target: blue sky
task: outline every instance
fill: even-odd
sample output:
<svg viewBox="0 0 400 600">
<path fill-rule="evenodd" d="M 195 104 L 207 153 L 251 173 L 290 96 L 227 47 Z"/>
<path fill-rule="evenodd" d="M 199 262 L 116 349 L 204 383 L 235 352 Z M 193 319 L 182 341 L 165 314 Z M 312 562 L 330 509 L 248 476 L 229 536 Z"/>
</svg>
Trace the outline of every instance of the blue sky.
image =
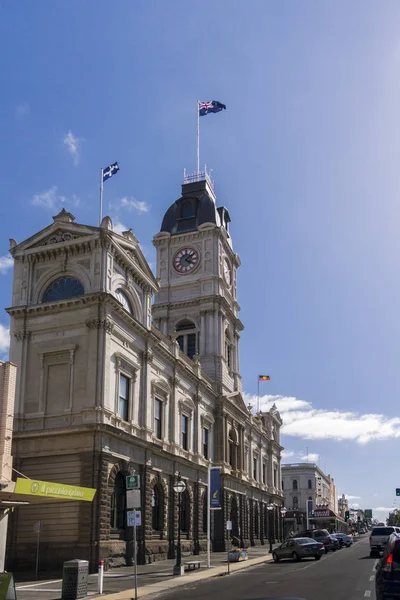
<svg viewBox="0 0 400 600">
<path fill-rule="evenodd" d="M 244 388 L 250 397 L 257 393 L 257 373 L 270 373 L 272 381 L 262 384 L 263 406 L 275 400 L 285 419 L 284 442 L 288 461 L 298 461 L 307 452 L 318 456 L 320 466 L 335 477 L 339 491 L 356 497 L 352 502 L 366 508 L 393 507 L 394 488 L 400 484 L 394 465 L 400 449 L 399 367 L 400 349 L 400 208 L 400 5 L 397 1 L 375 2 L 256 1 L 138 1 L 109 3 L 103 0 L 25 1 L 14 3 L 0 0 L 0 49 L 3 56 L 0 102 L 2 193 L 0 217 L 0 305 L 10 306 L 11 273 L 8 249 L 10 236 L 19 242 L 45 226 L 63 205 L 73 212 L 79 222 L 98 224 L 99 169 L 117 160 L 122 170 L 105 185 L 105 212 L 116 222 L 133 228 L 150 263 L 155 260 L 151 240 L 168 206 L 179 197 L 184 168 L 195 169 L 196 100 L 219 100 L 227 105 L 226 112 L 201 118 L 201 162 L 212 168 L 218 202 L 231 210 L 233 243 L 242 260 L 238 291 L 245 328 L 241 341 L 241 364 Z M 8 318 L 0 315 L 0 347 L 6 352 Z"/>
</svg>

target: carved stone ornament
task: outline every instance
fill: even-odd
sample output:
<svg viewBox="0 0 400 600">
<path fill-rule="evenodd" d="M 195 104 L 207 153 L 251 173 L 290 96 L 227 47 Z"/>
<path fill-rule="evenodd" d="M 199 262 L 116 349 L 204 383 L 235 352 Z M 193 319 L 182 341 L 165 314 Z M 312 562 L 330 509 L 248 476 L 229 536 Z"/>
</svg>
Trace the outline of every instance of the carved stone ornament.
<svg viewBox="0 0 400 600">
<path fill-rule="evenodd" d="M 90 329 L 103 329 L 108 333 L 112 333 L 112 332 L 114 328 L 114 324 L 108 319 L 92 318 L 94 319 L 87 320 L 86 322 L 86 326 Z"/>
<path fill-rule="evenodd" d="M 44 242 L 44 246 L 65 242 L 70 241 L 74 239 L 77 239 L 79 236 L 72 234 L 72 233 L 59 230 Z"/>
<path fill-rule="evenodd" d="M 29 339 L 31 335 L 31 333 L 30 331 L 22 330 L 21 331 L 15 332 L 13 333 L 15 339 L 19 341 L 21 341 L 25 339 Z"/>
<path fill-rule="evenodd" d="M 151 349 L 149 349 L 143 353 L 143 355 L 145 362 L 149 363 L 149 364 L 153 362 L 153 353 Z"/>
</svg>

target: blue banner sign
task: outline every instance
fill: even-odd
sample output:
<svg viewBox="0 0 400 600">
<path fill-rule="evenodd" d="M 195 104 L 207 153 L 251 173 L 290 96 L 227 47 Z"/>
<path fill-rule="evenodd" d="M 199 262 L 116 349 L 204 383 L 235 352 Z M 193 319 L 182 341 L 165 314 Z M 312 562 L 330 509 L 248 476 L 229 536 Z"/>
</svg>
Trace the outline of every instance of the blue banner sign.
<svg viewBox="0 0 400 600">
<path fill-rule="evenodd" d="M 221 509 L 220 471 L 220 467 L 212 467 L 210 470 L 210 509 Z"/>
<path fill-rule="evenodd" d="M 308 516 L 310 519 L 313 515 L 313 501 L 311 500 L 307 500 L 307 508 Z"/>
</svg>

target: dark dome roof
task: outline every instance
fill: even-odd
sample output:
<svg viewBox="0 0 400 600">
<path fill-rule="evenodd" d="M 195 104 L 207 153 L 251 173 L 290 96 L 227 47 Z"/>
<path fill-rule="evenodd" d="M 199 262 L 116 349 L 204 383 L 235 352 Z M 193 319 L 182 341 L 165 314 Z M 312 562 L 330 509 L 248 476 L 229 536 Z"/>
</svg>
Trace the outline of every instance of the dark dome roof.
<svg viewBox="0 0 400 600">
<path fill-rule="evenodd" d="M 166 212 L 162 222 L 161 231 L 175 234 L 191 231 L 196 231 L 199 226 L 204 223 L 213 223 L 219 226 L 221 223 L 219 214 L 216 207 L 215 200 L 208 190 L 204 181 L 182 185 L 182 197 L 173 203 Z"/>
</svg>

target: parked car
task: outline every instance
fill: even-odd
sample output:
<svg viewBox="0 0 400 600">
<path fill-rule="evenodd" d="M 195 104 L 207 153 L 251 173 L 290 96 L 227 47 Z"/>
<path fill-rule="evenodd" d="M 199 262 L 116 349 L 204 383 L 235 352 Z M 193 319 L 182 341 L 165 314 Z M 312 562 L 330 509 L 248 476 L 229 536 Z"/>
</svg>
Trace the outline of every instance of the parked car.
<svg viewBox="0 0 400 600">
<path fill-rule="evenodd" d="M 314 557 L 318 561 L 325 552 L 324 544 L 318 542 L 311 538 L 305 537 L 294 538 L 282 543 L 279 547 L 275 548 L 272 555 L 275 562 L 279 562 L 279 560 L 289 558 L 298 561 L 304 558 Z"/>
<path fill-rule="evenodd" d="M 339 548 L 341 548 L 345 546 L 345 543 L 342 537 L 338 534 L 330 534 L 331 536 L 332 537 L 337 540 L 339 544 Z"/>
<path fill-rule="evenodd" d="M 296 538 L 303 537 L 309 537 L 323 544 L 325 548 L 325 553 L 328 553 L 329 550 L 335 551 L 340 548 L 339 541 L 330 535 L 327 529 L 316 529 L 314 530 L 308 530 L 301 533 L 295 536 Z"/>
<path fill-rule="evenodd" d="M 370 555 L 371 557 L 383 551 L 389 538 L 393 533 L 397 533 L 395 526 L 385 526 L 383 527 L 374 527 L 371 532 L 370 539 L 369 537 L 370 545 Z"/>
<path fill-rule="evenodd" d="M 376 593 L 376 600 L 385 600 L 390 598 L 392 600 L 400 599 L 400 534 L 394 531 L 390 536 L 387 542 L 381 559 L 376 566 L 376 575 L 375 579 Z"/>
<path fill-rule="evenodd" d="M 336 533 L 338 534 L 333 534 L 337 539 L 341 539 L 342 541 L 342 546 L 350 547 L 353 543 L 353 537 L 350 535 L 342 533 Z"/>
</svg>

